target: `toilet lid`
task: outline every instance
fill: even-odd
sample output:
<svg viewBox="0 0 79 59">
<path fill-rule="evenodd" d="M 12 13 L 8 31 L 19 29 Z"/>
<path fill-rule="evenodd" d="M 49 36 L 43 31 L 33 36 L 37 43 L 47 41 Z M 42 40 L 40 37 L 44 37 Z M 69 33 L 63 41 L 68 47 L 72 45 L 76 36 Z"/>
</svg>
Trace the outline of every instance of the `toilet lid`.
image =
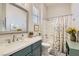
<svg viewBox="0 0 79 59">
<path fill-rule="evenodd" d="M 50 47 L 50 44 L 46 43 L 42 43 L 43 47 L 44 46 Z"/>
</svg>

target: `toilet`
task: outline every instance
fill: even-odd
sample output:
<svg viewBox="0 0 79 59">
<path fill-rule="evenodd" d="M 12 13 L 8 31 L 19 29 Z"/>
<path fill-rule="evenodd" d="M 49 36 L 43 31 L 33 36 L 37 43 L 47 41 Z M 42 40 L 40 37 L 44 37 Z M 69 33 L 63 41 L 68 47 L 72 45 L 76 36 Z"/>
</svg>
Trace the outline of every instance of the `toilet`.
<svg viewBox="0 0 79 59">
<path fill-rule="evenodd" d="M 48 49 L 50 48 L 50 44 L 48 43 L 42 43 L 42 56 L 48 56 L 49 54 Z"/>
</svg>

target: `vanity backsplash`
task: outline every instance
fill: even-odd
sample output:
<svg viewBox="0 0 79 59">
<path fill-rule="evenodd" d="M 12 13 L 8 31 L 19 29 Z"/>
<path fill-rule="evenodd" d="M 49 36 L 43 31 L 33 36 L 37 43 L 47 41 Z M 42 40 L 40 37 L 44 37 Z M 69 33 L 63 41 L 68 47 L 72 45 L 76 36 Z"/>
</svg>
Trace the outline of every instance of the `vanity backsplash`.
<svg viewBox="0 0 79 59">
<path fill-rule="evenodd" d="M 21 41 L 27 37 L 27 33 L 18 33 L 16 34 L 8 34 L 0 35 L 0 45 L 8 44 L 16 42 Z"/>
</svg>

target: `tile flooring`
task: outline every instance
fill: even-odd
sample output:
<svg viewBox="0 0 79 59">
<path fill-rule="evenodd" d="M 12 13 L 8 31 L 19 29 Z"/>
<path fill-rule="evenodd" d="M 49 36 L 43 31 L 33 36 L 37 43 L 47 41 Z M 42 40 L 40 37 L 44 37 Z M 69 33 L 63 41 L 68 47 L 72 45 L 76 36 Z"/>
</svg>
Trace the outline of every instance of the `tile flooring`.
<svg viewBox="0 0 79 59">
<path fill-rule="evenodd" d="M 42 56 L 66 56 L 66 54 L 58 52 L 54 53 L 55 52 L 50 53 L 44 52 L 43 51 Z"/>
</svg>

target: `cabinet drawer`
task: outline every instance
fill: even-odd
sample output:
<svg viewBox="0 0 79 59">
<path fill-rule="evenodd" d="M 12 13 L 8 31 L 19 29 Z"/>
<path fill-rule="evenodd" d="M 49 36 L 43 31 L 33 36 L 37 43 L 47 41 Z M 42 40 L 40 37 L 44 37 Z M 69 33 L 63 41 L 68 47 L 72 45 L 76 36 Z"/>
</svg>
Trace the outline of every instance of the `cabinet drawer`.
<svg viewBox="0 0 79 59">
<path fill-rule="evenodd" d="M 11 55 L 12 56 L 24 56 L 31 52 L 31 46 L 30 46 L 28 47 L 27 47 Z"/>
<path fill-rule="evenodd" d="M 32 49 L 34 49 L 39 46 L 40 46 L 42 41 L 41 40 L 37 42 L 32 45 Z"/>
<path fill-rule="evenodd" d="M 27 56 L 32 56 L 32 53 L 28 53 L 30 54 L 24 55 Z"/>
</svg>

